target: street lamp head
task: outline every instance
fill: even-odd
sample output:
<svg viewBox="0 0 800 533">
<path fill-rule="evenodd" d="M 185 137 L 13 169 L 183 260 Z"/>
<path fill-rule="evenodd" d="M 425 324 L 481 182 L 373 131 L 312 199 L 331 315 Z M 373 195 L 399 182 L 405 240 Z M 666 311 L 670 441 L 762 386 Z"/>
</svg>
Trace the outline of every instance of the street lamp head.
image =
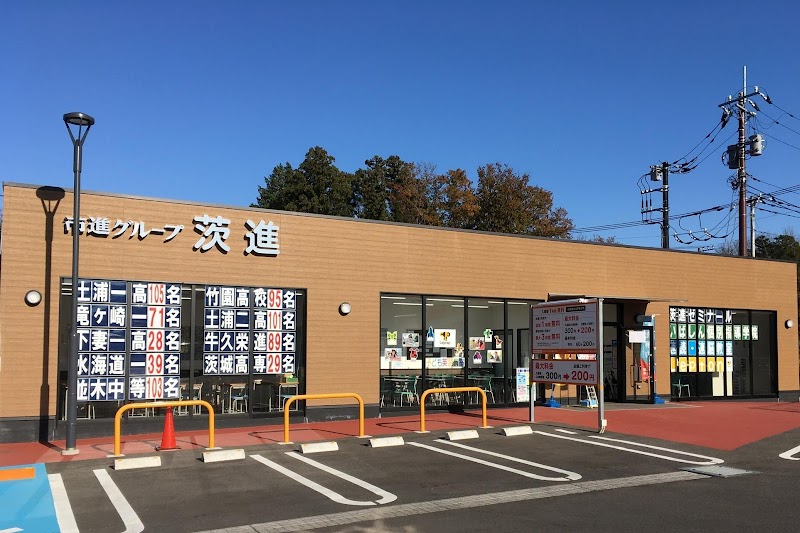
<svg viewBox="0 0 800 533">
<path fill-rule="evenodd" d="M 92 126 L 95 122 L 94 118 L 87 114 L 79 112 L 73 112 L 71 113 L 64 114 L 63 118 L 64 122 L 68 125 L 83 126 Z"/>
</svg>

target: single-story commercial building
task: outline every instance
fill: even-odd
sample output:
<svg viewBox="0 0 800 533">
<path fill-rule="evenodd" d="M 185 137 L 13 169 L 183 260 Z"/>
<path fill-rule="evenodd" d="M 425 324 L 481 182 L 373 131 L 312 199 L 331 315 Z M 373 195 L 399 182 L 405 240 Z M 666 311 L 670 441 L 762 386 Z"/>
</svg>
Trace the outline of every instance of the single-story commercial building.
<svg viewBox="0 0 800 533">
<path fill-rule="evenodd" d="M 509 235 L 90 192 L 81 193 L 80 221 L 72 220 L 73 194 L 61 188 L 5 183 L 0 288 L 0 442 L 64 438 L 73 293 L 76 297 L 78 438 L 113 433 L 112 417 L 123 403 L 165 399 L 203 399 L 214 405 L 219 426 L 248 425 L 280 418 L 285 400 L 296 394 L 353 392 L 364 398 L 368 417 L 417 409 L 423 390 L 478 385 L 495 406 L 524 405 L 531 364 L 530 305 L 563 299 L 602 298 L 604 386 L 599 392 L 607 402 L 757 398 L 798 401 L 797 265 L 785 262 Z M 354 416 L 352 400 L 329 399 L 292 403 L 297 415 L 312 420 Z M 125 431 L 154 431 L 164 423 L 161 414 L 145 408 L 128 413 Z M 475 394 L 429 394 L 430 409 L 475 405 Z M 586 394 L 582 387 L 553 387 L 539 392 L 576 402 Z M 203 425 L 205 414 L 191 406 L 176 410 L 180 423 Z M 79 283 L 72 287 L 73 230 L 79 232 Z"/>
</svg>

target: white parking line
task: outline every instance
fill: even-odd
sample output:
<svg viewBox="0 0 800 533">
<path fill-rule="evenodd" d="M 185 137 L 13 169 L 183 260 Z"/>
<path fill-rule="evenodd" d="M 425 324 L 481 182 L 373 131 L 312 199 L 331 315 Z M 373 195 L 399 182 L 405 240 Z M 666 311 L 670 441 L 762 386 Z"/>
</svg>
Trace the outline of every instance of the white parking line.
<svg viewBox="0 0 800 533">
<path fill-rule="evenodd" d="M 79 532 L 63 480 L 60 474 L 48 474 L 48 479 L 51 489 L 57 520 L 61 533 L 77 533 Z"/>
<path fill-rule="evenodd" d="M 543 476 L 491 462 L 424 444 L 415 442 L 407 443 L 410 445 L 428 449 L 443 454 L 473 462 L 501 470 L 517 474 L 529 478 L 546 481 L 561 482 L 580 480 L 582 476 L 576 473 L 551 467 L 504 455 L 497 453 L 470 447 L 462 444 L 439 440 L 438 442 L 468 449 L 478 452 L 544 469 L 564 473 L 568 477 L 553 477 Z"/>
<path fill-rule="evenodd" d="M 779 454 L 779 458 L 780 457 L 784 459 L 791 460 L 800 461 L 800 457 L 793 457 L 800 452 L 800 446 L 796 447 L 791 449 L 783 453 Z"/>
<path fill-rule="evenodd" d="M 381 504 L 385 504 L 390 503 L 396 500 L 397 496 L 367 482 L 345 473 L 337 470 L 294 452 L 286 452 L 289 456 L 306 463 L 335 476 L 350 482 L 382 497 L 374 503 Z"/>
<path fill-rule="evenodd" d="M 669 452 L 675 454 L 704 459 L 704 461 L 699 461 L 683 459 L 640 450 L 633 449 L 601 442 L 595 442 L 584 439 L 553 434 L 540 431 L 535 431 L 534 433 L 549 437 L 579 442 L 592 445 L 606 447 L 639 454 L 682 463 L 700 465 L 711 465 L 723 463 L 722 459 L 715 458 L 668 448 L 661 447 L 623 440 L 597 436 L 591 436 L 591 438 L 627 444 L 640 447 Z"/>
<path fill-rule="evenodd" d="M 261 463 L 314 490 L 334 501 L 345 505 L 360 506 L 373 506 L 377 503 L 373 501 L 358 501 L 343 497 L 342 495 L 319 484 L 260 455 L 257 454 L 249 456 Z M 388 497 L 395 497 L 389 493 L 381 490 L 381 494 L 375 491 L 380 489 L 358 479 L 356 484 L 365 488 L 374 493 L 382 496 L 380 503 L 386 503 L 384 500 Z M 346 479 L 347 474 L 337 471 L 337 476 Z M 316 463 L 306 458 L 301 458 L 307 462 Z M 370 488 L 364 486 L 368 484 Z"/>
<path fill-rule="evenodd" d="M 94 473 L 126 527 L 123 533 L 139 533 L 144 530 L 144 525 L 119 489 L 113 481 L 107 471 L 103 469 L 94 469 Z"/>
<path fill-rule="evenodd" d="M 574 435 L 578 433 L 577 432 L 564 429 L 560 428 L 556 428 L 554 431 L 560 432 L 562 433 Z"/>
</svg>

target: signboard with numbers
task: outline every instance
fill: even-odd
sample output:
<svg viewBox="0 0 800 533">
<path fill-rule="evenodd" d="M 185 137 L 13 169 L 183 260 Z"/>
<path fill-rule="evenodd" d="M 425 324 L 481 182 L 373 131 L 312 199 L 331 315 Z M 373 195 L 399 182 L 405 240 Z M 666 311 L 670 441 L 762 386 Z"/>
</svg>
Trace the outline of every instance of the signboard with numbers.
<svg viewBox="0 0 800 533">
<path fill-rule="evenodd" d="M 598 328 L 597 323 L 597 302 L 579 302 L 561 303 L 555 302 L 535 305 L 532 309 L 532 321 L 533 325 L 532 346 L 533 353 L 597 353 Z"/>
<path fill-rule="evenodd" d="M 180 284 L 131 282 L 131 307 L 129 399 L 134 400 L 167 399 L 180 399 L 180 350 L 181 302 L 182 290 Z"/>
<path fill-rule="evenodd" d="M 552 383 L 582 385 L 597 385 L 598 381 L 598 361 L 576 360 L 535 360 L 532 362 L 533 370 L 533 381 L 544 383 Z"/>
<path fill-rule="evenodd" d="M 249 375 L 252 355 L 252 373 L 257 374 L 282 374 L 295 372 L 296 331 L 296 291 L 291 289 L 223 286 L 205 286 L 203 375 Z"/>
<path fill-rule="evenodd" d="M 296 320 L 296 291 L 289 289 L 267 288 L 253 288 L 253 299 L 254 318 L 253 327 L 253 374 L 286 374 L 295 372 L 296 334 L 297 329 Z"/>
<path fill-rule="evenodd" d="M 181 284 L 136 282 L 96 279 L 80 279 L 77 286 L 78 364 L 78 385 L 77 392 L 79 401 L 123 401 L 127 398 L 134 400 L 179 398 Z"/>
</svg>

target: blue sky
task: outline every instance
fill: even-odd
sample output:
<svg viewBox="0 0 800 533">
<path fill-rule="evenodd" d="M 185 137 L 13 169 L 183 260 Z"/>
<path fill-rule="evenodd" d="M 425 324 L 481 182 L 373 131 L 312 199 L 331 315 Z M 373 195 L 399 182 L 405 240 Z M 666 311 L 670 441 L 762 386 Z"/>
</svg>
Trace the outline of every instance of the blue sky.
<svg viewBox="0 0 800 533">
<path fill-rule="evenodd" d="M 71 111 L 84 111 L 98 120 L 85 143 L 83 189 L 231 205 L 249 205 L 275 164 L 300 162 L 310 146 L 324 146 L 343 170 L 353 171 L 374 154 L 436 164 L 440 171 L 463 167 L 474 179 L 477 167 L 490 162 L 507 163 L 553 193 L 556 205 L 566 208 L 578 228 L 641 220 L 638 180 L 653 164 L 682 157 L 720 121 L 719 103 L 742 88 L 742 66 L 747 64 L 748 84 L 763 87 L 777 105 L 800 118 L 800 32 L 796 31 L 800 8 L 795 2 L 746 1 L 704 2 L 469 2 L 465 1 L 341 2 L 194 1 L 88 2 L 6 2 L 3 7 L 4 30 L 0 36 L 1 93 L 5 116 L 0 154 L 1 180 L 72 187 L 72 148 L 61 117 Z M 800 184 L 800 122 L 758 99 L 760 110 L 782 123 L 763 130 L 771 136 L 763 156 L 747 162 L 759 190 L 770 191 Z M 727 178 L 731 173 L 712 149 L 708 158 L 693 173 L 671 177 L 671 213 L 687 213 L 733 201 Z M 736 233 L 736 210 L 686 218 L 673 224 L 677 231 L 716 227 L 715 234 Z M 660 247 L 659 226 L 649 225 L 597 233 L 631 245 Z M 800 219 L 759 210 L 757 228 L 774 234 L 795 226 Z M 735 141 L 733 120 L 711 146 L 714 150 Z M 694 250 L 719 240 L 672 247 Z M 779 198 L 800 206 L 797 192 Z M 764 127 L 774 121 L 760 114 Z"/>
</svg>

